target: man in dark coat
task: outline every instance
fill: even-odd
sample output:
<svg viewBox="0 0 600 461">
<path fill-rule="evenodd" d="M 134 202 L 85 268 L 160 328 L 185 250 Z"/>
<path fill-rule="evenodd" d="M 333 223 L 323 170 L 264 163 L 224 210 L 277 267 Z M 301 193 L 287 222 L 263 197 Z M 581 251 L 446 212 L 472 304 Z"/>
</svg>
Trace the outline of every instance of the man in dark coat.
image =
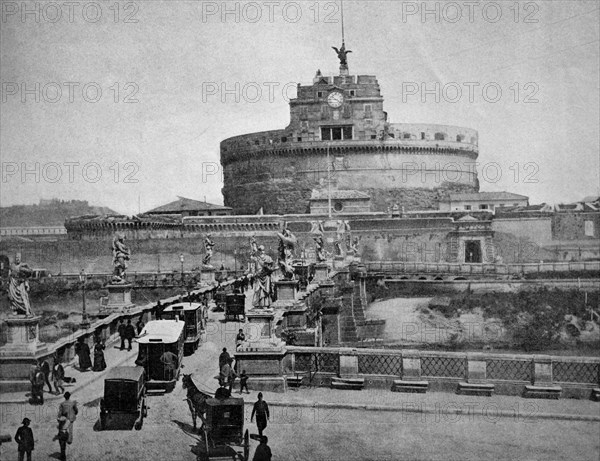
<svg viewBox="0 0 600 461">
<path fill-rule="evenodd" d="M 118 326 L 118 330 L 119 336 L 121 340 L 120 350 L 123 350 L 125 347 L 125 329 L 126 327 L 122 319 L 121 319 Z"/>
<path fill-rule="evenodd" d="M 125 338 L 128 342 L 128 351 L 131 351 L 132 347 L 132 341 L 136 336 L 135 327 L 131 324 L 131 320 L 129 319 L 125 328 L 124 334 Z"/>
<path fill-rule="evenodd" d="M 41 366 L 41 371 L 43 372 L 45 381 L 49 389 L 49 392 L 53 392 L 52 387 L 49 380 L 51 369 L 49 362 L 46 359 L 42 361 Z"/>
<path fill-rule="evenodd" d="M 260 439 L 260 443 L 257 447 L 254 454 L 253 461 L 271 461 L 272 457 L 271 448 L 267 445 L 268 441 L 268 436 L 264 436 Z"/>
<path fill-rule="evenodd" d="M 43 390 L 45 380 L 44 379 L 44 375 L 41 369 L 39 361 L 31 367 L 30 374 L 31 389 L 32 403 L 37 404 L 37 403 L 42 404 L 44 403 Z"/>
<path fill-rule="evenodd" d="M 226 348 L 223 348 L 222 352 L 219 357 L 219 368 L 220 372 L 221 370 L 225 364 L 228 364 L 231 357 L 230 356 Z"/>
<path fill-rule="evenodd" d="M 258 392 L 258 401 L 254 405 L 251 416 L 251 423 L 256 415 L 256 422 L 259 434 L 262 438 L 263 432 L 267 425 L 267 421 L 270 419 L 268 404 L 263 400 L 263 396 L 262 392 Z"/>
<path fill-rule="evenodd" d="M 24 418 L 22 422 L 22 426 L 18 428 L 15 436 L 15 440 L 18 444 L 18 460 L 23 461 L 25 453 L 27 455 L 27 461 L 31 461 L 31 453 L 34 449 L 34 439 L 32 429 L 29 427 L 30 421 L 28 418 Z"/>
</svg>

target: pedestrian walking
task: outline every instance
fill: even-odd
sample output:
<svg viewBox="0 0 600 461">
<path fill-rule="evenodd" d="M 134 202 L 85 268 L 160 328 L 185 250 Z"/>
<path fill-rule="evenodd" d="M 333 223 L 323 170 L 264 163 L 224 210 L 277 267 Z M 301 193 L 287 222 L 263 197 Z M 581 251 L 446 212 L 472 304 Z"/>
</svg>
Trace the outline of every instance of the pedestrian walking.
<svg viewBox="0 0 600 461">
<path fill-rule="evenodd" d="M 137 323 L 136 324 L 137 334 L 138 336 L 141 335 L 145 325 L 143 321 L 141 315 Z"/>
<path fill-rule="evenodd" d="M 134 327 L 131 323 L 131 319 L 128 319 L 126 327 L 124 332 L 125 338 L 128 342 L 128 351 L 132 351 L 132 341 L 136 336 L 136 332 Z"/>
<path fill-rule="evenodd" d="M 69 428 L 71 427 L 71 423 L 66 416 L 62 416 L 57 419 L 58 421 L 58 433 L 54 440 L 58 440 L 60 448 L 60 457 L 61 461 L 66 461 L 66 448 L 69 438 Z"/>
<path fill-rule="evenodd" d="M 27 461 L 31 461 L 32 457 L 32 453 L 31 453 L 34 449 L 34 438 L 32 430 L 29 426 L 31 422 L 29 418 L 24 418 L 22 422 L 22 426 L 18 428 L 16 434 L 14 438 L 18 445 L 18 460 L 23 461 L 26 453 L 27 457 Z"/>
<path fill-rule="evenodd" d="M 102 371 L 106 369 L 106 364 L 104 354 L 105 347 L 104 342 L 98 340 L 94 347 L 94 358 L 93 371 Z"/>
<path fill-rule="evenodd" d="M 267 403 L 263 400 L 263 396 L 262 392 L 258 392 L 258 399 L 255 403 L 251 415 L 251 423 L 256 415 L 256 422 L 259 434 L 262 438 L 263 430 L 267 427 L 267 423 L 270 419 L 269 410 Z"/>
<path fill-rule="evenodd" d="M 73 439 L 73 431 L 74 423 L 78 414 L 78 410 L 77 401 L 69 399 L 71 395 L 69 392 L 65 392 L 64 396 L 65 400 L 60 404 L 58 410 L 57 419 L 62 417 L 66 417 L 70 423 L 67 430 L 68 436 L 67 443 L 72 445 Z"/>
<path fill-rule="evenodd" d="M 55 354 L 54 360 L 54 364 L 52 369 L 52 373 L 54 385 L 56 390 L 56 394 L 62 394 L 65 390 L 63 386 L 63 382 L 65 375 L 64 369 L 61 363 L 57 359 Z"/>
<path fill-rule="evenodd" d="M 120 319 L 118 327 L 118 333 L 121 339 L 120 350 L 124 350 L 125 348 L 125 329 L 126 327 L 124 323 L 123 324 L 123 319 Z"/>
<path fill-rule="evenodd" d="M 271 461 L 272 457 L 271 449 L 268 445 L 268 436 L 262 436 L 259 444 L 256 449 L 254 454 L 253 461 Z"/>
<path fill-rule="evenodd" d="M 79 360 L 79 367 L 80 371 L 85 371 L 92 368 L 92 363 L 90 355 L 90 349 L 88 345 L 85 341 L 83 337 L 80 337 L 77 343 L 75 348 L 75 352 L 78 356 Z"/>
<path fill-rule="evenodd" d="M 229 363 L 230 358 L 231 358 L 226 348 L 223 348 L 222 352 L 219 356 L 219 370 L 221 370 L 224 365 Z"/>
<path fill-rule="evenodd" d="M 50 377 L 51 368 L 49 363 L 47 359 L 44 359 L 41 363 L 41 370 L 44 376 L 44 380 L 49 389 L 49 392 L 51 393 L 53 392 L 51 384 L 49 379 Z"/>
<path fill-rule="evenodd" d="M 36 404 L 43 404 L 44 402 L 43 389 L 45 381 L 44 375 L 41 369 L 40 362 L 39 360 L 36 364 L 31 367 L 30 374 L 29 378 L 31 383 L 31 403 Z"/>
<path fill-rule="evenodd" d="M 239 393 L 242 394 L 244 389 L 246 389 L 246 391 L 248 394 L 250 393 L 248 389 L 247 383 L 248 379 L 248 375 L 247 375 L 245 370 L 242 370 L 242 372 L 240 375 L 240 389 Z"/>
</svg>

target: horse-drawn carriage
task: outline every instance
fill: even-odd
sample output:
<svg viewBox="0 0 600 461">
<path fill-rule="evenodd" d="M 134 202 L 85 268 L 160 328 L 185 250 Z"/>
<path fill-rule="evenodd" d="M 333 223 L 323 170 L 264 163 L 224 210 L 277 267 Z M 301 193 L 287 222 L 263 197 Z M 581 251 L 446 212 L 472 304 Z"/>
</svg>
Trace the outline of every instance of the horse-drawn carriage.
<svg viewBox="0 0 600 461">
<path fill-rule="evenodd" d="M 244 432 L 244 400 L 240 398 L 233 398 L 229 396 L 225 398 L 214 398 L 198 389 L 191 379 L 191 375 L 184 375 L 182 382 L 183 388 L 187 390 L 187 400 L 191 410 L 195 429 L 196 425 L 196 416 L 200 417 L 203 423 L 200 431 L 204 444 L 204 450 L 205 459 L 217 458 L 238 459 L 245 461 L 249 461 L 249 433 L 247 428 Z"/>
<path fill-rule="evenodd" d="M 147 417 L 146 394 L 144 371 L 142 367 L 116 367 L 111 369 L 104 382 L 104 396 L 100 402 L 100 426 L 103 431 L 114 414 L 133 414 L 137 416 L 134 426 L 136 430 L 140 430 L 142 426 L 144 417 Z"/>
<path fill-rule="evenodd" d="M 226 295 L 225 314 L 225 320 L 234 320 L 239 321 L 239 317 L 241 316 L 245 319 L 245 294 L 241 293 L 231 293 Z"/>
</svg>

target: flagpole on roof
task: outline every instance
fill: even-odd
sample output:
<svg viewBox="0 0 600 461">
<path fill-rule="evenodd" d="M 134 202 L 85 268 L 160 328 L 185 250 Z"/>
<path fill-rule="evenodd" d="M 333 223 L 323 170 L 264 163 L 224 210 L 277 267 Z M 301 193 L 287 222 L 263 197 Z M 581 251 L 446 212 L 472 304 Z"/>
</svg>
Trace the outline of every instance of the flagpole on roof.
<svg viewBox="0 0 600 461">
<path fill-rule="evenodd" d="M 328 216 L 330 220 L 332 218 L 331 207 L 331 182 L 330 159 L 329 150 L 330 146 L 328 142 L 327 147 L 327 172 L 328 194 Z"/>
</svg>

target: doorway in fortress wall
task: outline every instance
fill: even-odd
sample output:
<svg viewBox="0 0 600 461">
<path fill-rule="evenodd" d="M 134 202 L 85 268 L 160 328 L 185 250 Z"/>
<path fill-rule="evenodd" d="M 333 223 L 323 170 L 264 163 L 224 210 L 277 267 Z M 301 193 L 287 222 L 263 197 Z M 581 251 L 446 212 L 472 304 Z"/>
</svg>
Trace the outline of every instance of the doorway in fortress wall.
<svg viewBox="0 0 600 461">
<path fill-rule="evenodd" d="M 481 242 L 480 240 L 466 240 L 465 243 L 465 257 L 464 259 L 466 263 L 482 263 L 482 259 Z"/>
</svg>

